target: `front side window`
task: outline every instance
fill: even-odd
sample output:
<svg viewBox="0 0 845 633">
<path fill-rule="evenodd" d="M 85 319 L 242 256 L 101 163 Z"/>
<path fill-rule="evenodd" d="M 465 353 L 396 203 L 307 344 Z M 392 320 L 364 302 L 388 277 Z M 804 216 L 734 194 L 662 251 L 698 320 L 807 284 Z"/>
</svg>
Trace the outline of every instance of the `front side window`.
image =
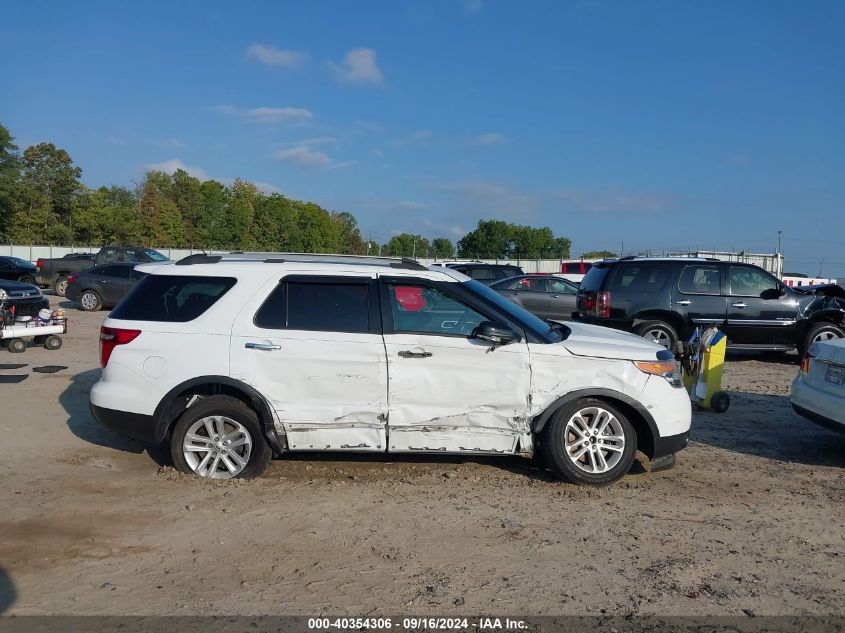
<svg viewBox="0 0 845 633">
<path fill-rule="evenodd" d="M 549 282 L 550 291 L 553 293 L 562 294 L 569 294 L 574 295 L 578 293 L 578 287 L 562 279 L 550 279 Z"/>
<path fill-rule="evenodd" d="M 510 290 L 543 292 L 546 290 L 545 285 L 545 280 L 540 278 L 524 277 L 510 282 L 502 282 L 496 285 L 497 289 L 500 285 L 504 285 L 506 289 Z"/>
<path fill-rule="evenodd" d="M 392 284 L 388 287 L 390 306 L 395 332 L 418 333 L 444 335 L 470 336 L 477 326 L 488 318 L 470 307 L 448 295 L 440 289 L 419 285 Z M 413 302 L 408 301 L 407 297 L 415 297 Z"/>
<path fill-rule="evenodd" d="M 740 296 L 747 296 L 760 297 L 765 291 L 778 288 L 778 283 L 773 277 L 761 270 L 749 267 L 739 266 L 731 266 L 729 275 L 731 295 Z"/>
<path fill-rule="evenodd" d="M 718 266 L 703 266 L 695 265 L 685 267 L 682 272 L 678 283 L 681 293 L 690 294 L 719 295 L 721 291 L 720 272 Z"/>
<path fill-rule="evenodd" d="M 223 296 L 236 282 L 235 278 L 179 275 L 146 275 L 109 316 L 116 319 L 162 322 L 187 322 L 199 317 Z"/>
<path fill-rule="evenodd" d="M 256 314 L 254 321 L 259 328 L 364 333 L 370 332 L 369 313 L 369 280 L 355 283 L 339 282 L 284 281 L 277 286 L 261 306 Z"/>
<path fill-rule="evenodd" d="M 110 262 L 119 261 L 119 251 L 114 248 L 106 248 L 102 250 L 100 257 L 100 261 L 105 263 Z"/>
</svg>

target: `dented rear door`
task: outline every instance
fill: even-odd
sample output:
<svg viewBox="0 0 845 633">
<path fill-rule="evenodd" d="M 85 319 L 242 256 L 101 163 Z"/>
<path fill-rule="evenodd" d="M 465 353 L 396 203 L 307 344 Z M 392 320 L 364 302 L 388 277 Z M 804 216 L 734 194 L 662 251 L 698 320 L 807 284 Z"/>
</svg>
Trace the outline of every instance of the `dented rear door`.
<svg viewBox="0 0 845 633">
<path fill-rule="evenodd" d="M 527 344 L 521 341 L 493 349 L 490 344 L 470 337 L 480 321 L 496 320 L 482 309 L 468 305 L 449 293 L 450 284 L 417 279 L 384 277 L 381 282 L 385 347 L 388 366 L 388 451 L 393 452 L 431 452 L 491 454 L 516 452 L 521 436 L 524 442 L 529 432 L 526 416 L 530 386 L 529 354 Z M 401 298 L 411 294 L 421 297 L 422 303 L 409 310 Z"/>
</svg>

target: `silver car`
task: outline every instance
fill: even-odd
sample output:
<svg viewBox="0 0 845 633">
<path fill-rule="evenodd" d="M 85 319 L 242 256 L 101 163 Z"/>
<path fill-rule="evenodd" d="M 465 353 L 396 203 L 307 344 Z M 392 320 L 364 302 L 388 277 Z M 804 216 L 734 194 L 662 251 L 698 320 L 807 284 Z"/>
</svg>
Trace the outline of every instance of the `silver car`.
<svg viewBox="0 0 845 633">
<path fill-rule="evenodd" d="M 571 281 L 555 275 L 534 274 L 515 276 L 492 283 L 489 287 L 538 316 L 545 319 L 570 321 L 572 313 L 576 311 L 576 300 L 579 287 Z"/>
</svg>

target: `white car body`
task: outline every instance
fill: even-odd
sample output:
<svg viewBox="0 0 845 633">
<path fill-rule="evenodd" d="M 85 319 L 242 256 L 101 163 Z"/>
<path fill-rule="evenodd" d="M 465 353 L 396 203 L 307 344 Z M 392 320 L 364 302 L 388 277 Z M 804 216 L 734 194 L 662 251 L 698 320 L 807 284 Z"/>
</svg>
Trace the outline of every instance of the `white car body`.
<svg viewBox="0 0 845 633">
<path fill-rule="evenodd" d="M 187 322 L 134 321 L 107 317 L 103 327 L 142 331 L 132 342 L 115 347 L 90 395 L 93 412 L 102 424 L 139 439 L 161 443 L 180 408 L 173 403 L 176 394 L 190 394 L 190 386 L 213 380 L 248 392 L 256 405 L 269 411 L 267 435 L 275 453 L 286 451 L 422 452 L 532 455 L 535 436 L 559 403 L 580 395 L 608 398 L 635 412 L 654 458 L 670 455 L 685 446 L 692 413 L 687 392 L 662 376 L 642 372 L 633 362 L 655 362 L 663 347 L 635 335 L 590 325 L 566 323 L 569 333 L 564 341 L 549 343 L 534 341 L 529 337 L 496 347 L 470 336 L 391 331 L 346 332 L 299 329 L 267 329 L 256 324 L 256 313 L 271 293 L 286 280 L 320 278 L 365 280 L 377 289 L 389 279 L 453 290 L 472 280 L 448 268 L 361 263 L 361 258 L 318 258 L 278 261 L 232 260 L 186 265 L 144 265 L 140 268 L 152 276 L 232 277 L 238 281 L 199 317 Z M 403 357 L 409 350 L 418 357 Z"/>
<path fill-rule="evenodd" d="M 791 402 L 794 409 L 803 416 L 822 425 L 845 431 L 845 338 L 823 341 L 817 341 L 810 346 L 802 363 L 802 368 L 792 383 Z"/>
</svg>

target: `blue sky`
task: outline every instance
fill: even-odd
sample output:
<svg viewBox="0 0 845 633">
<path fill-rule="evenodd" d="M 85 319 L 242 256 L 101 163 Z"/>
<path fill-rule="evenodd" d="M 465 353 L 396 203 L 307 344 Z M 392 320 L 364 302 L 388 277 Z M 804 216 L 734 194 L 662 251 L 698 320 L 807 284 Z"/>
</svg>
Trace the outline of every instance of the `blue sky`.
<svg viewBox="0 0 845 633">
<path fill-rule="evenodd" d="M 816 273 L 845 277 L 845 15 L 843 2 L 657 2 L 453 0 L 386 2 L 32 2 L 7 5 L 0 29 L 0 121 L 11 129 L 21 147 L 47 139 L 68 150 L 82 169 L 86 185 L 131 184 L 150 166 L 185 167 L 193 173 L 225 181 L 240 177 L 292 196 L 356 214 L 364 233 L 384 242 L 398 230 L 457 238 L 484 217 L 549 227 L 573 240 L 573 255 L 591 249 L 729 248 L 772 253 L 781 229 L 788 269 Z"/>
</svg>

